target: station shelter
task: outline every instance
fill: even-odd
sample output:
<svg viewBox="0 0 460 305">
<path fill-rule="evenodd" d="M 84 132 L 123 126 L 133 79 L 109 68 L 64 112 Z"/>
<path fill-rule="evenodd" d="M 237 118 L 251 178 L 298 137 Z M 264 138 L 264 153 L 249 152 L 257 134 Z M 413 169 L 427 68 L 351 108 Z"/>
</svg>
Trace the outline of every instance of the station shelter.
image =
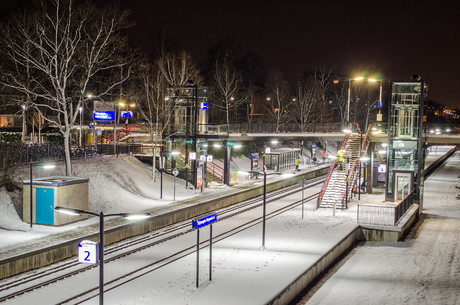
<svg viewBox="0 0 460 305">
<path fill-rule="evenodd" d="M 282 171 L 291 169 L 295 168 L 295 160 L 300 154 L 300 148 L 278 148 L 269 152 L 271 153 L 265 153 L 265 165 L 267 170 Z"/>
</svg>

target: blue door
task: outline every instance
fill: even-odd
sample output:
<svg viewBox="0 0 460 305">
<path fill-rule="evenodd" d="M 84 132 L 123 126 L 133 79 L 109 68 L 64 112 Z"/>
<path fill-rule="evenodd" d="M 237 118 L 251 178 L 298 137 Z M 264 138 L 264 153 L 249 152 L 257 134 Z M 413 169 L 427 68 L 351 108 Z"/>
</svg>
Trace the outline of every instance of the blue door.
<svg viewBox="0 0 460 305">
<path fill-rule="evenodd" d="M 54 189 L 40 188 L 36 187 L 36 203 L 35 207 L 36 209 L 35 213 L 36 217 L 36 223 L 41 224 L 54 225 Z"/>
</svg>

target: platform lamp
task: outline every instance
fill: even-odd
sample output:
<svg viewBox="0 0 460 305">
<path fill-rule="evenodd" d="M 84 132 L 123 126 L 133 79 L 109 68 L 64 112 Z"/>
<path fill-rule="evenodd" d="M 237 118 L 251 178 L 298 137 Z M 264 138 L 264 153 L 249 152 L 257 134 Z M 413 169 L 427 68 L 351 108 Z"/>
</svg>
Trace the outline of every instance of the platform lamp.
<svg viewBox="0 0 460 305">
<path fill-rule="evenodd" d="M 55 165 L 53 164 L 48 164 L 44 165 L 42 164 L 38 164 L 30 163 L 29 168 L 30 166 L 30 230 L 32 230 L 33 224 L 33 166 L 40 166 L 44 169 L 48 169 L 55 168 Z"/>
<path fill-rule="evenodd" d="M 104 272 L 104 217 L 115 216 L 120 216 L 125 219 L 132 220 L 149 218 L 151 215 L 148 213 L 127 213 L 105 214 L 101 211 L 99 214 L 87 211 L 75 209 L 67 208 L 58 206 L 54 208 L 58 212 L 69 215 L 75 216 L 79 216 L 82 214 L 86 214 L 100 217 L 99 218 L 99 304 L 102 305 L 103 304 Z"/>
<path fill-rule="evenodd" d="M 82 143 L 82 115 L 83 107 L 79 107 L 80 119 L 80 127 L 79 140 L 79 144 L 81 147 Z"/>
</svg>

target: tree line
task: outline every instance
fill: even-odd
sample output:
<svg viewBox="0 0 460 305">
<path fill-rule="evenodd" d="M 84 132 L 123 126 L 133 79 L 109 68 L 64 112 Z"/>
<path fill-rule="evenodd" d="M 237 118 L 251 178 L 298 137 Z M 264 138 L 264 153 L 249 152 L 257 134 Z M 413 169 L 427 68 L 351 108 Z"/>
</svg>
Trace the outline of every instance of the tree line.
<svg viewBox="0 0 460 305">
<path fill-rule="evenodd" d="M 162 140 L 163 130 L 171 119 L 171 110 L 175 108 L 164 97 L 165 87 L 178 87 L 190 84 L 208 87 L 209 107 L 209 124 L 227 124 L 235 122 L 273 122 L 277 127 L 289 122 L 295 122 L 305 131 L 311 123 L 345 122 L 349 111 L 351 121 L 367 125 L 378 100 L 378 86 L 353 85 L 350 96 L 350 106 L 348 106 L 348 80 L 334 73 L 333 69 L 322 67 L 301 74 L 292 81 L 288 81 L 279 71 L 266 71 L 261 56 L 254 53 L 240 54 L 239 43 L 226 38 L 208 50 L 205 60 L 199 64 L 194 61 L 191 55 L 163 33 L 153 40 L 156 46 L 154 54 L 145 54 L 130 46 L 126 30 L 133 26 L 128 12 L 115 3 L 100 7 L 85 1 L 71 0 L 25 1 L 20 9 L 8 13 L 2 20 L 0 36 L 0 84 L 3 92 L 15 97 L 8 102 L 35 110 L 36 121 L 59 126 L 64 140 L 67 175 L 71 175 L 69 138 L 71 129 L 78 123 L 79 108 L 88 107 L 88 102 L 95 99 L 120 102 L 125 100 L 136 103 L 136 110 L 149 130 L 154 145 Z"/>
</svg>

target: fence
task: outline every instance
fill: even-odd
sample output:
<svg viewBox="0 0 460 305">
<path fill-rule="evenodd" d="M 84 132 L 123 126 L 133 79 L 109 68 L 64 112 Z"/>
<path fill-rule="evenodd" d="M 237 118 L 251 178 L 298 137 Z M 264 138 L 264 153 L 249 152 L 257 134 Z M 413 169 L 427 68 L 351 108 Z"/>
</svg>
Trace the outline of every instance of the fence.
<svg viewBox="0 0 460 305">
<path fill-rule="evenodd" d="M 384 225 L 393 226 L 397 224 L 398 222 L 409 209 L 413 203 L 413 191 L 409 195 L 396 206 L 392 207 L 384 206 L 378 206 L 362 205 L 358 204 L 357 220 L 358 224 L 363 224 Z"/>
<path fill-rule="evenodd" d="M 306 124 L 294 123 L 285 123 L 281 124 L 271 123 L 230 123 L 228 131 L 230 133 L 305 133 L 303 132 L 316 133 L 343 132 L 342 131 L 345 126 L 346 128 L 346 124 L 338 123 L 310 123 Z"/>
<path fill-rule="evenodd" d="M 31 163 L 50 161 L 61 161 L 65 159 L 65 152 L 63 146 L 50 142 L 42 144 L 34 143 L 30 144 L 26 144 L 22 142 L 9 143 L 3 142 L 0 145 L 0 168 L 17 164 L 27 165 Z M 79 159 L 96 156 L 100 153 L 95 145 L 86 146 L 70 145 L 70 153 L 71 159 Z"/>
</svg>

